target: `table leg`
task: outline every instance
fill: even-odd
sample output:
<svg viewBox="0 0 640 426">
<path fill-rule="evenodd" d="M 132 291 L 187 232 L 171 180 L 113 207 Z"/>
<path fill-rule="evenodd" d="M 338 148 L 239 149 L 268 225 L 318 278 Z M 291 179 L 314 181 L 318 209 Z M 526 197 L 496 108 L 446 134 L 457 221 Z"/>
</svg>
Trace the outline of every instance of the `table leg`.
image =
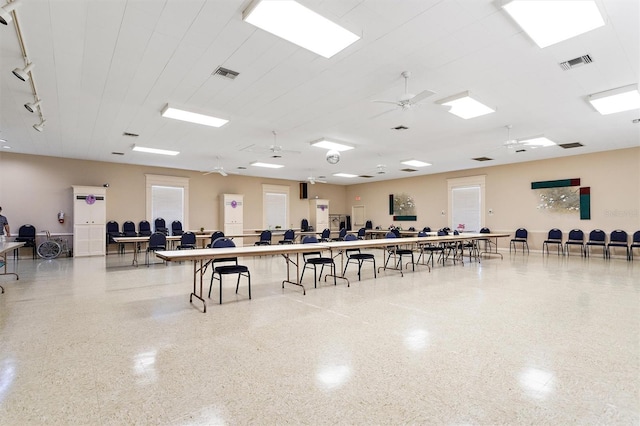
<svg viewBox="0 0 640 426">
<path fill-rule="evenodd" d="M 206 271 L 207 263 L 203 265 L 203 260 L 198 261 L 194 259 L 193 264 L 193 291 L 190 295 L 190 303 L 192 303 L 194 297 L 202 301 L 203 305 L 203 313 L 206 313 L 206 302 L 202 296 L 203 288 L 203 276 Z M 199 274 L 200 288 L 200 295 L 196 294 L 197 277 Z M 198 262 L 200 262 L 200 266 L 198 269 Z"/>
<path fill-rule="evenodd" d="M 287 279 L 282 281 L 282 289 L 285 283 L 291 284 L 302 287 L 303 291 L 303 295 L 306 295 L 306 291 L 304 287 L 300 282 L 300 276 L 299 263 L 300 265 L 299 257 L 299 253 L 296 253 L 296 261 L 294 262 L 291 260 L 288 254 L 282 254 L 287 264 Z M 296 264 L 296 282 L 290 281 L 290 263 Z"/>
</svg>

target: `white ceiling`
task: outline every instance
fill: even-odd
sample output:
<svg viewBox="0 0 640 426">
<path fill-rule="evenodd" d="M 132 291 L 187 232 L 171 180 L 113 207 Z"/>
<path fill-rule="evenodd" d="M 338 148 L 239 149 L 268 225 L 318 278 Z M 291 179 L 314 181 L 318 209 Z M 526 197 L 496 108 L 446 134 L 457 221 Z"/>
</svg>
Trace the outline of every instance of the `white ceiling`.
<svg viewBox="0 0 640 426">
<path fill-rule="evenodd" d="M 39 119 L 22 106 L 33 99 L 30 85 L 15 78 L 10 70 L 24 65 L 14 25 L 0 26 L 0 137 L 10 152 L 207 171 L 221 164 L 228 173 L 299 180 L 325 175 L 330 183 L 349 184 L 640 146 L 640 125 L 631 122 L 640 117 L 640 110 L 601 116 L 586 101 L 587 95 L 639 82 L 640 54 L 640 2 L 636 0 L 598 0 L 598 5 L 606 20 L 606 26 L 541 50 L 493 0 L 300 0 L 304 4 L 363 37 L 357 42 L 328 60 L 241 21 L 247 0 L 24 0 L 16 12 L 29 60 L 34 63 L 33 76 L 47 122 L 42 134 L 31 128 Z M 467 120 L 456 117 L 435 101 L 468 90 L 497 113 Z M 162 118 L 159 111 L 168 103 L 216 114 L 231 121 L 219 129 Z M 585 146 L 566 150 L 557 146 L 512 153 L 502 145 L 507 139 L 506 125 L 512 125 L 512 139 L 543 134 L 559 143 L 581 142 Z M 410 91 L 415 94 L 427 88 L 437 93 L 410 111 L 389 111 L 389 105 L 371 102 L 376 99 L 397 99 L 405 92 L 401 71 L 411 70 Z M 308 144 L 322 137 L 338 138 L 357 147 L 343 154 L 338 165 L 327 164 L 324 151 Z M 130 151 L 132 144 L 180 151 L 179 156 L 169 157 Z M 595 62 L 565 72 L 558 63 L 588 53 Z M 403 172 L 399 161 L 414 158 L 433 164 L 414 173 Z M 241 73 L 234 81 L 211 75 L 219 65 Z M 274 142 L 273 130 L 278 144 L 288 151 L 277 161 L 270 158 L 268 149 Z M 286 168 L 275 170 L 252 167 L 248 164 L 256 160 L 278 162 Z M 337 172 L 374 175 L 372 179 L 332 177 Z M 471 158 L 487 155 L 495 160 L 481 163 Z M 378 164 L 387 165 L 385 175 L 376 174 Z M 410 128 L 404 132 L 390 129 L 400 124 Z M 137 138 L 123 136 L 124 132 L 140 134 Z"/>
</svg>

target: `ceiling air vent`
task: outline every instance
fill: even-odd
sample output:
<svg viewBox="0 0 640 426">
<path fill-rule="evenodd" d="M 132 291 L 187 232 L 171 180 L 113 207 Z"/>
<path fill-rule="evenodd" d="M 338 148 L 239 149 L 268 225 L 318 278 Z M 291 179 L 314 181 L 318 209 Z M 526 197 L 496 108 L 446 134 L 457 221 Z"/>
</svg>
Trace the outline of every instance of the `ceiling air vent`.
<svg viewBox="0 0 640 426">
<path fill-rule="evenodd" d="M 111 152 L 112 155 L 117 155 L 124 156 L 124 153 L 122 152 Z"/>
<path fill-rule="evenodd" d="M 636 119 L 634 119 L 633 118 L 632 123 L 636 124 L 640 123 L 640 118 Z"/>
<path fill-rule="evenodd" d="M 559 146 L 565 149 L 567 149 L 581 147 L 584 145 L 579 142 L 573 142 L 575 143 L 571 143 L 559 144 Z"/>
<path fill-rule="evenodd" d="M 582 56 L 560 63 L 561 68 L 564 70 L 569 70 L 575 68 L 579 66 L 585 65 L 590 63 L 593 62 L 592 59 L 589 54 L 587 54 Z"/>
<path fill-rule="evenodd" d="M 357 177 L 364 178 L 373 178 L 373 176 L 369 175 L 360 175 Z"/>
<path fill-rule="evenodd" d="M 234 79 L 239 76 L 239 73 L 235 71 L 221 67 L 218 67 L 212 74 L 212 75 L 216 75 L 233 80 Z"/>
<path fill-rule="evenodd" d="M 123 135 L 123 136 L 132 137 L 137 137 L 140 135 L 138 134 L 128 132 L 124 132 Z"/>
<path fill-rule="evenodd" d="M 405 169 L 400 169 L 400 171 L 407 172 L 416 172 L 417 170 L 418 169 L 407 168 L 403 168 Z"/>
<path fill-rule="evenodd" d="M 485 161 L 490 161 L 494 159 L 487 157 L 478 157 L 476 158 L 471 159 L 473 160 L 482 162 Z"/>
<path fill-rule="evenodd" d="M 399 131 L 404 130 L 408 130 L 408 127 L 407 127 L 403 125 L 401 125 L 391 128 L 393 130 L 397 130 Z"/>
</svg>

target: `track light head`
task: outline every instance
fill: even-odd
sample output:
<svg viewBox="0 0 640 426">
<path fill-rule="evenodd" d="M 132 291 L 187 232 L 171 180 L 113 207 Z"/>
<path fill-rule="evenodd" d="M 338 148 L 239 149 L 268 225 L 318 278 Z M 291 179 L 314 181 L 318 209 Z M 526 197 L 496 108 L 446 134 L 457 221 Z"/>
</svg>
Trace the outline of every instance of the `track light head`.
<svg viewBox="0 0 640 426">
<path fill-rule="evenodd" d="M 46 123 L 46 119 L 41 119 L 41 122 L 33 125 L 33 128 L 39 132 L 42 132 L 44 129 L 44 124 Z"/>
<path fill-rule="evenodd" d="M 33 69 L 33 63 L 28 63 L 23 69 L 17 68 L 12 71 L 14 75 L 18 78 L 23 81 L 28 81 L 30 77 L 29 72 L 30 74 L 32 67 Z"/>
<path fill-rule="evenodd" d="M 40 106 L 41 102 L 41 100 L 36 101 L 38 102 L 32 103 L 28 103 L 24 104 L 24 106 L 28 111 L 32 113 L 36 111 L 36 109 Z"/>
<path fill-rule="evenodd" d="M 4 6 L 0 8 L 0 24 L 7 25 L 12 21 L 12 18 L 11 13 L 14 9 L 20 5 L 20 0 L 15 0 L 11 2 L 9 2 Z"/>
</svg>

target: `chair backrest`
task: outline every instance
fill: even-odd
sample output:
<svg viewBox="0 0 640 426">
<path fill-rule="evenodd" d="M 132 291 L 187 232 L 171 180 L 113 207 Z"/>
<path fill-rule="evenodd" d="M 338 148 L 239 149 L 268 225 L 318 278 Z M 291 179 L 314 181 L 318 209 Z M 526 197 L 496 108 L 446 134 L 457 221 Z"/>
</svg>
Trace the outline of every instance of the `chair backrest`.
<svg viewBox="0 0 640 426">
<path fill-rule="evenodd" d="M 347 229 L 345 228 L 341 228 L 339 232 L 339 238 L 344 239 L 344 238 L 347 234 Z"/>
<path fill-rule="evenodd" d="M 184 246 L 187 245 L 194 245 L 195 247 L 196 241 L 196 236 L 193 232 L 189 231 L 182 233 L 180 240 L 180 244 Z"/>
<path fill-rule="evenodd" d="M 372 222 L 371 220 L 367 220 L 365 223 L 365 228 L 368 229 L 372 229 L 373 227 Z"/>
<path fill-rule="evenodd" d="M 561 230 L 557 228 L 552 228 L 548 233 L 548 240 L 562 240 L 562 232 Z"/>
<path fill-rule="evenodd" d="M 408 230 L 413 232 L 414 231 L 416 230 L 415 227 L 412 226 L 411 228 L 410 226 Z"/>
<path fill-rule="evenodd" d="M 329 228 L 325 228 L 322 232 L 321 237 L 323 239 L 328 239 L 330 236 L 330 232 L 331 232 Z"/>
<path fill-rule="evenodd" d="M 213 247 L 214 242 L 218 239 L 220 238 L 224 238 L 224 233 L 221 231 L 216 231 L 211 234 L 210 244 L 207 246 L 209 247 Z"/>
<path fill-rule="evenodd" d="M 131 221 L 127 221 L 123 223 L 122 230 L 123 235 L 127 237 L 132 237 L 137 236 L 137 234 L 135 228 L 135 224 Z"/>
<path fill-rule="evenodd" d="M 568 241 L 581 242 L 585 241 L 584 240 L 584 234 L 582 230 L 578 229 L 574 229 L 569 232 L 568 239 Z"/>
<path fill-rule="evenodd" d="M 288 229 L 284 234 L 284 239 L 287 240 L 293 240 L 295 237 L 295 231 L 292 229 Z"/>
<path fill-rule="evenodd" d="M 309 224 L 307 219 L 302 219 L 301 222 L 301 230 L 304 232 L 308 231 L 309 227 Z"/>
<path fill-rule="evenodd" d="M 357 236 L 359 237 L 363 237 L 363 239 L 366 235 L 366 228 L 362 227 L 363 228 L 359 228 Z"/>
<path fill-rule="evenodd" d="M 518 239 L 527 239 L 528 235 L 528 231 L 524 228 L 518 228 L 515 233 L 515 238 Z"/>
<path fill-rule="evenodd" d="M 149 240 L 148 249 L 166 248 L 166 237 L 164 233 L 160 232 L 155 232 L 150 236 Z"/>
<path fill-rule="evenodd" d="M 172 235 L 182 235 L 183 231 L 182 225 L 181 221 L 177 220 L 174 220 L 172 223 L 171 227 L 172 231 Z"/>
<path fill-rule="evenodd" d="M 232 239 L 224 237 L 220 237 L 215 240 L 212 244 L 212 248 L 223 248 L 236 247 Z M 231 257 L 227 258 L 222 258 L 214 259 L 212 263 L 214 264 L 219 263 L 223 263 L 234 262 L 237 266 L 237 257 Z"/>
<path fill-rule="evenodd" d="M 217 248 L 236 247 L 235 244 L 232 239 L 224 237 L 223 237 L 216 239 L 213 243 L 212 248 Z"/>
<path fill-rule="evenodd" d="M 35 239 L 36 233 L 36 229 L 33 225 L 29 224 L 25 224 L 20 227 L 18 233 L 18 237 L 21 238 L 31 238 Z"/>
<path fill-rule="evenodd" d="M 106 229 L 107 233 L 111 236 L 117 236 L 120 234 L 118 222 L 114 221 L 108 221 L 106 225 Z"/>
<path fill-rule="evenodd" d="M 606 238 L 606 235 L 604 231 L 599 229 L 595 229 L 590 232 L 589 237 L 589 241 L 592 242 L 600 242 L 604 243 Z"/>
<path fill-rule="evenodd" d="M 318 239 L 314 236 L 306 236 L 302 239 L 302 243 L 305 244 L 314 243 L 318 243 Z"/>
<path fill-rule="evenodd" d="M 269 230 L 263 230 L 260 235 L 260 241 L 266 241 L 270 242 L 272 238 L 272 232 Z"/>
<path fill-rule="evenodd" d="M 166 223 L 164 219 L 162 218 L 156 218 L 154 222 L 155 232 L 161 232 L 166 234 L 167 232 Z"/>
<path fill-rule="evenodd" d="M 437 231 L 437 235 L 440 236 L 444 236 L 448 235 L 448 233 L 447 228 L 442 228 Z"/>
<path fill-rule="evenodd" d="M 426 232 L 431 232 L 431 228 L 427 226 L 423 228 L 422 231 L 423 232 L 428 233 Z"/>
<path fill-rule="evenodd" d="M 479 233 L 491 233 L 490 229 L 486 227 L 484 227 L 480 229 Z"/>
<path fill-rule="evenodd" d="M 344 241 L 353 241 L 358 239 L 356 235 L 350 234 L 346 234 L 344 238 Z"/>
<path fill-rule="evenodd" d="M 390 231 L 395 234 L 396 237 L 400 237 L 400 233 L 399 229 L 395 228 L 394 228 Z"/>
<path fill-rule="evenodd" d="M 632 242 L 635 244 L 640 244 L 640 231 L 635 231 L 633 235 Z"/>
<path fill-rule="evenodd" d="M 610 237 L 610 242 L 615 242 L 628 244 L 628 234 L 623 230 L 615 230 L 611 232 Z"/>
<path fill-rule="evenodd" d="M 395 232 L 391 231 L 389 231 L 385 236 L 385 238 L 396 238 L 398 237 Z"/>
<path fill-rule="evenodd" d="M 143 220 L 139 222 L 139 225 L 138 230 L 140 236 L 149 236 L 152 234 L 150 224 L 147 220 Z"/>
<path fill-rule="evenodd" d="M 427 235 L 426 231 L 419 231 L 418 233 L 418 237 L 427 237 Z"/>
</svg>

